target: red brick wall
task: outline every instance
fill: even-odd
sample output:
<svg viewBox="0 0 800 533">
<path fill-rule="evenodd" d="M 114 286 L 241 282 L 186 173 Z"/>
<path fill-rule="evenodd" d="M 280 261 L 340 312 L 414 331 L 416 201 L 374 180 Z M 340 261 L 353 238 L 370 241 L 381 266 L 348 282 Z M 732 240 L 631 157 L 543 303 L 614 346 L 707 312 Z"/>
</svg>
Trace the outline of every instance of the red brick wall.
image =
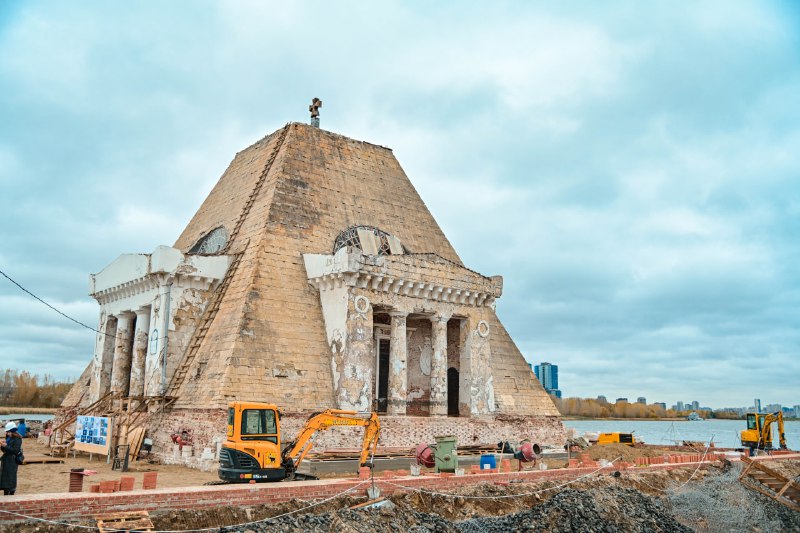
<svg viewBox="0 0 800 533">
<path fill-rule="evenodd" d="M 51 520 L 66 520 L 91 517 L 98 514 L 143 510 L 151 512 L 190 508 L 202 509 L 229 505 L 233 502 L 242 507 L 287 501 L 294 498 L 305 499 L 329 498 L 352 488 L 352 495 L 364 496 L 367 487 L 371 485 L 369 480 L 361 482 L 355 479 L 330 480 L 245 484 L 168 489 L 144 490 L 112 494 L 76 493 L 10 496 L 3 498 L 3 505 L 0 511 L 0 522 L 16 521 L 21 520 L 20 516 L 10 513 Z M 446 492 L 459 487 L 481 483 L 505 483 L 515 480 L 530 482 L 549 480 L 571 480 L 599 470 L 593 467 L 537 471 L 514 472 L 442 477 L 437 475 L 383 479 L 376 477 L 375 484 L 384 495 L 422 488 Z M 699 463 L 685 463 L 653 466 L 647 469 L 658 470 L 684 468 L 695 468 Z M 616 467 L 606 467 L 601 473 L 612 472 Z"/>
</svg>

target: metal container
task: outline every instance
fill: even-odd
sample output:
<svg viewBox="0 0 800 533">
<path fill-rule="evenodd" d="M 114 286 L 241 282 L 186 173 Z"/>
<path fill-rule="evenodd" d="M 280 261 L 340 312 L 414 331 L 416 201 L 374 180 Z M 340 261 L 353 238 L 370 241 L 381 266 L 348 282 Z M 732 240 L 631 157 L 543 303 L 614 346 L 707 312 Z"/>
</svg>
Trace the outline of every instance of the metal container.
<svg viewBox="0 0 800 533">
<path fill-rule="evenodd" d="M 449 472 L 454 473 L 458 466 L 457 451 L 457 440 L 455 436 L 435 436 L 436 444 L 434 454 L 436 468 L 437 472 Z"/>
</svg>

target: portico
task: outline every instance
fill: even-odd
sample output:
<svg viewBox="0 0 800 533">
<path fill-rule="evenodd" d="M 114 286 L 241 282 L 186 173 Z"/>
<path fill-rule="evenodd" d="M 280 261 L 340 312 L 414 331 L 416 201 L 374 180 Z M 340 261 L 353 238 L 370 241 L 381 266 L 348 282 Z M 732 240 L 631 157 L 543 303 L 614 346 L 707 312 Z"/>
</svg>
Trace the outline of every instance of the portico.
<svg viewBox="0 0 800 533">
<path fill-rule="evenodd" d="M 209 290 L 223 278 L 230 262 L 229 256 L 203 256 L 184 253 L 162 245 L 151 254 L 124 254 L 100 272 L 90 276 L 90 294 L 101 305 L 95 345 L 89 394 L 93 403 L 109 392 L 114 392 L 123 397 L 161 396 L 165 393 L 169 377 L 176 367 L 174 353 L 182 354 L 191 332 L 184 332 L 179 315 L 189 312 L 196 315 L 203 311 L 201 303 Z"/>
<path fill-rule="evenodd" d="M 491 414 L 495 409 L 491 357 L 489 317 L 495 301 L 502 293 L 502 277 L 489 278 L 432 254 L 404 254 L 369 255 L 354 247 L 342 247 L 333 255 L 307 254 L 303 255 L 309 282 L 318 289 L 332 358 L 334 385 L 339 408 L 363 411 L 373 409 L 387 414 L 437 417 L 454 416 L 470 417 Z"/>
</svg>

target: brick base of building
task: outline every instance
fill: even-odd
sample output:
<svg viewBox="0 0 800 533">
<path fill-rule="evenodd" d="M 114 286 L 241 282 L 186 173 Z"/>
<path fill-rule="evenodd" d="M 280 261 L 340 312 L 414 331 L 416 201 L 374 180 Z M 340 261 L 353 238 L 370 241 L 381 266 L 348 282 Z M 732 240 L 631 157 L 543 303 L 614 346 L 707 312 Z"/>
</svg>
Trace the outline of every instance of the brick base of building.
<svg viewBox="0 0 800 533">
<path fill-rule="evenodd" d="M 422 443 L 434 443 L 437 436 L 455 436 L 459 445 L 494 444 L 503 441 L 519 442 L 526 439 L 544 446 L 562 446 L 565 441 L 565 430 L 558 417 L 545 417 L 498 415 L 493 417 L 479 418 L 382 416 L 379 446 L 413 448 Z M 152 453 L 157 459 L 167 464 L 180 464 L 210 472 L 218 467 L 218 451 L 226 435 L 227 411 L 223 409 L 205 410 L 176 409 L 156 416 L 147 426 L 147 434 L 154 442 Z M 336 427 L 317 434 L 314 438 L 314 450 L 319 451 L 332 448 L 359 448 L 363 438 L 363 429 L 358 427 Z M 309 413 L 285 413 L 281 418 L 281 441 L 285 443 L 294 438 L 309 417 Z M 173 442 L 172 435 L 180 435 L 182 440 L 186 437 L 191 444 L 181 446 Z"/>
</svg>

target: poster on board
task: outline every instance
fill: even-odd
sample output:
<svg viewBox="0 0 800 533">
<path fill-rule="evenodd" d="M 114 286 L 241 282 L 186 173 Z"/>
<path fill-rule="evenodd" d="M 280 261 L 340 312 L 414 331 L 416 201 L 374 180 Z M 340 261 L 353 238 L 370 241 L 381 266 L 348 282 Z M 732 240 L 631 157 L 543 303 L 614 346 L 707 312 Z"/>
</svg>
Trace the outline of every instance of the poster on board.
<svg viewBox="0 0 800 533">
<path fill-rule="evenodd" d="M 74 449 L 88 452 L 108 455 L 110 449 L 111 435 L 112 428 L 109 417 L 84 416 L 77 416 Z"/>
</svg>

